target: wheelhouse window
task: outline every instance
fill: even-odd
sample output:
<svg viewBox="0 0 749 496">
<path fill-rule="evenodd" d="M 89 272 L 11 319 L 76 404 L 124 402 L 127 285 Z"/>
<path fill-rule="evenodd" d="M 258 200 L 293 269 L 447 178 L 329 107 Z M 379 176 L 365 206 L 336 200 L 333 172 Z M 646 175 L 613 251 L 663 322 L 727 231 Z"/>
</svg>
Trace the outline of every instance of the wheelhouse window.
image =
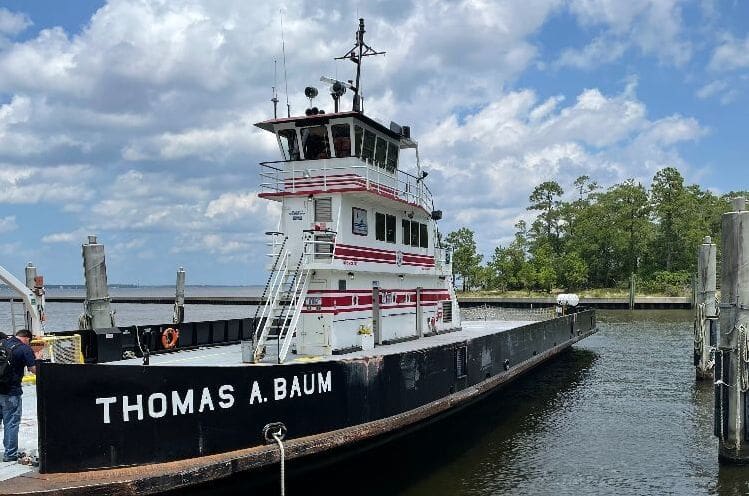
<svg viewBox="0 0 749 496">
<path fill-rule="evenodd" d="M 300 153 L 297 138 L 296 129 L 283 129 L 278 131 L 278 134 L 281 145 L 281 149 L 284 160 L 300 160 Z"/>
<path fill-rule="evenodd" d="M 328 139 L 327 129 L 325 125 L 301 128 L 301 140 L 305 159 L 309 160 L 324 159 L 330 158 L 330 149 Z"/>
<path fill-rule="evenodd" d="M 364 130 L 364 138 L 362 148 L 362 157 L 365 161 L 370 162 L 374 162 L 375 147 L 376 135 L 372 132 L 368 130 Z"/>
<path fill-rule="evenodd" d="M 368 234 L 367 211 L 363 209 L 355 207 L 352 207 L 352 233 L 356 235 L 366 236 Z"/>
<path fill-rule="evenodd" d="M 376 232 L 376 239 L 380 241 L 385 241 L 389 243 L 395 243 L 396 233 L 395 235 L 396 227 L 396 217 L 392 215 L 386 214 L 376 213 L 376 224 L 375 228 Z"/>
<path fill-rule="evenodd" d="M 375 155 L 375 163 L 379 168 L 384 168 L 386 163 L 387 141 L 382 138 L 378 136 L 377 139 Z"/>
<path fill-rule="evenodd" d="M 363 130 L 360 126 L 354 126 L 354 132 L 355 146 L 354 155 L 357 157 L 361 157 L 362 152 Z"/>
<path fill-rule="evenodd" d="M 388 143 L 388 148 L 386 166 L 386 170 L 391 173 L 394 173 L 397 167 L 398 155 L 398 150 L 399 152 L 398 146 L 392 143 Z"/>
<path fill-rule="evenodd" d="M 347 157 L 351 155 L 351 149 L 350 126 L 349 124 L 332 124 L 331 129 L 335 157 Z"/>
</svg>

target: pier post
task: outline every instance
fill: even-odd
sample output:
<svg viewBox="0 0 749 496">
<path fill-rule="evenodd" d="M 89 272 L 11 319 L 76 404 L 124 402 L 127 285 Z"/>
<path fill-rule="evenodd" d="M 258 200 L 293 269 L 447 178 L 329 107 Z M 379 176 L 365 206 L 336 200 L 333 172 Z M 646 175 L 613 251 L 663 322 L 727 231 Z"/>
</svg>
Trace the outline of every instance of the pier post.
<svg viewBox="0 0 749 496">
<path fill-rule="evenodd" d="M 716 278 L 716 261 L 717 247 L 707 235 L 698 249 L 698 254 L 694 331 L 694 361 L 696 368 L 696 380 L 712 379 L 714 362 L 712 352 L 716 344 L 714 338 L 717 327 Z"/>
<path fill-rule="evenodd" d="M 629 293 L 629 310 L 633 310 L 635 307 L 636 285 L 636 277 L 634 273 L 632 273 L 630 278 Z"/>
<path fill-rule="evenodd" d="M 27 266 L 25 267 L 25 271 L 26 287 L 33 291 L 35 288 L 35 280 L 37 276 L 37 269 L 32 262 L 28 262 Z"/>
<path fill-rule="evenodd" d="M 108 291 L 104 245 L 98 243 L 95 235 L 90 235 L 86 244 L 82 245 L 82 251 L 86 292 L 86 299 L 84 303 L 84 312 L 79 322 L 83 328 L 93 329 L 110 328 L 115 326 L 114 317 L 111 311 Z"/>
<path fill-rule="evenodd" d="M 177 272 L 175 300 L 173 316 L 173 322 L 178 325 L 184 321 L 184 310 L 185 288 L 186 273 L 183 267 L 179 267 Z"/>
<path fill-rule="evenodd" d="M 749 389 L 749 364 L 745 359 L 749 354 L 749 214 L 746 210 L 745 199 L 740 198 L 732 200 L 732 211 L 722 215 L 722 251 L 719 346 L 716 351 L 715 382 L 715 433 L 719 438 L 719 460 L 723 463 L 749 464 L 749 431 L 747 427 L 747 407 L 746 394 Z"/>
</svg>

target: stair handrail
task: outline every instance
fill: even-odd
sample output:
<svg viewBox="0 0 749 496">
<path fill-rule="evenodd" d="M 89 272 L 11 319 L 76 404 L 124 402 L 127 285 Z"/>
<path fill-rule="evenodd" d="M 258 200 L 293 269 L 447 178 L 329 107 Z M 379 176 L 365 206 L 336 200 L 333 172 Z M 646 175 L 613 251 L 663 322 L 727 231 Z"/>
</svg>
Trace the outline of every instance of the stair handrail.
<svg viewBox="0 0 749 496">
<path fill-rule="evenodd" d="M 270 293 L 263 308 L 260 319 L 263 323 L 259 337 L 256 328 L 254 343 L 253 361 L 256 362 L 259 360 L 263 346 L 268 335 L 274 319 L 273 310 L 277 307 L 279 299 L 286 276 L 288 272 L 288 260 L 289 254 L 288 249 L 284 249 L 280 255 L 282 260 L 280 268 L 272 275 L 272 280 L 270 288 Z"/>
<path fill-rule="evenodd" d="M 284 334 L 282 344 L 278 354 L 278 363 L 283 363 L 291 345 L 302 310 L 304 306 L 311 271 L 305 268 L 294 293 L 293 300 L 291 305 L 294 309 L 293 314 Z M 281 339 L 279 335 L 279 341 Z"/>
<path fill-rule="evenodd" d="M 261 302 L 266 302 L 269 288 L 271 283 L 272 277 L 275 272 L 279 262 L 281 253 L 284 251 L 285 246 L 289 236 L 284 236 L 280 247 L 279 252 L 276 256 L 263 292 L 261 298 Z M 256 327 L 256 333 L 257 329 L 257 317 L 262 305 L 257 305 L 254 320 Z M 269 231 L 264 234 L 274 236 L 282 235 L 285 233 L 274 231 Z M 272 242 L 272 246 L 275 246 L 275 242 Z"/>
<path fill-rule="evenodd" d="M 304 294 L 300 293 L 306 293 L 306 288 L 308 276 L 308 270 L 304 266 L 305 257 L 306 257 L 311 236 L 307 234 L 300 257 L 297 263 L 293 278 L 290 285 L 287 304 L 283 307 L 282 312 L 284 319 L 279 330 L 278 343 L 280 347 L 278 351 L 278 363 L 282 363 L 290 346 L 294 333 L 298 317 L 304 304 Z M 283 346 L 280 345 L 283 339 Z"/>
</svg>

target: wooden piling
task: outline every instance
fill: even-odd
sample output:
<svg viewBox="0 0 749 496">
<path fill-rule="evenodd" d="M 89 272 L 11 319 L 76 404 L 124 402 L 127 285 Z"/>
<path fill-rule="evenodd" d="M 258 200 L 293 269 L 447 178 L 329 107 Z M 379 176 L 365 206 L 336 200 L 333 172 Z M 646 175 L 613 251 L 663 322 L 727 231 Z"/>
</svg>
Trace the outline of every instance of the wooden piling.
<svg viewBox="0 0 749 496">
<path fill-rule="evenodd" d="M 746 394 L 749 389 L 749 364 L 745 359 L 749 354 L 749 214 L 746 210 L 745 199 L 732 200 L 732 211 L 722 215 L 722 252 L 719 345 L 716 351 L 715 412 L 715 433 L 719 438 L 719 460 L 723 463 L 744 464 L 749 463 L 749 434 L 746 411 Z"/>
<path fill-rule="evenodd" d="M 628 302 L 629 306 L 629 310 L 633 310 L 635 307 L 636 285 L 636 276 L 633 272 L 630 277 L 629 294 L 629 300 Z"/>
<path fill-rule="evenodd" d="M 714 362 L 713 351 L 715 344 L 710 338 L 716 334 L 710 331 L 717 326 L 716 281 L 716 258 L 717 250 L 716 245 L 712 243 L 711 237 L 707 236 L 698 248 L 698 267 L 696 276 L 695 295 L 694 349 L 694 362 L 696 369 L 696 379 L 701 380 L 712 379 Z"/>
<path fill-rule="evenodd" d="M 90 235 L 86 244 L 82 245 L 82 251 L 86 292 L 86 300 L 84 304 L 84 313 L 80 322 L 82 328 L 99 329 L 115 327 L 114 317 L 111 311 L 108 291 L 104 245 L 98 243 L 96 236 Z"/>
</svg>

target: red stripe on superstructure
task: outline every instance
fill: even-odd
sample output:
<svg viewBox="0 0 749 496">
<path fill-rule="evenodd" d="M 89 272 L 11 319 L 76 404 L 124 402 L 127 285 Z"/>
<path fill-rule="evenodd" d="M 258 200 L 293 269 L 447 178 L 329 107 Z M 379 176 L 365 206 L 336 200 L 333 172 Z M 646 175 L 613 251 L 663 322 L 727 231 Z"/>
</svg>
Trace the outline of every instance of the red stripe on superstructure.
<svg viewBox="0 0 749 496">
<path fill-rule="evenodd" d="M 342 244 L 337 244 L 334 253 L 334 257 L 346 260 L 382 262 L 396 265 L 397 261 L 396 251 L 389 250 Z M 403 265 L 430 267 L 435 265 L 433 256 L 408 253 L 403 253 Z"/>
<path fill-rule="evenodd" d="M 388 194 L 373 187 L 373 183 L 370 182 L 370 186 L 368 189 L 365 185 L 357 187 L 349 187 L 337 189 L 327 188 L 329 189 L 318 189 L 290 192 L 286 191 L 278 192 L 263 192 L 258 194 L 258 198 L 269 199 L 300 196 L 334 193 L 361 192 L 365 192 L 373 194 L 402 203 L 421 210 L 429 214 L 430 213 L 424 206 L 417 203 L 408 201 L 400 198 L 394 194 Z M 380 188 L 384 188 L 382 185 Z"/>
</svg>

